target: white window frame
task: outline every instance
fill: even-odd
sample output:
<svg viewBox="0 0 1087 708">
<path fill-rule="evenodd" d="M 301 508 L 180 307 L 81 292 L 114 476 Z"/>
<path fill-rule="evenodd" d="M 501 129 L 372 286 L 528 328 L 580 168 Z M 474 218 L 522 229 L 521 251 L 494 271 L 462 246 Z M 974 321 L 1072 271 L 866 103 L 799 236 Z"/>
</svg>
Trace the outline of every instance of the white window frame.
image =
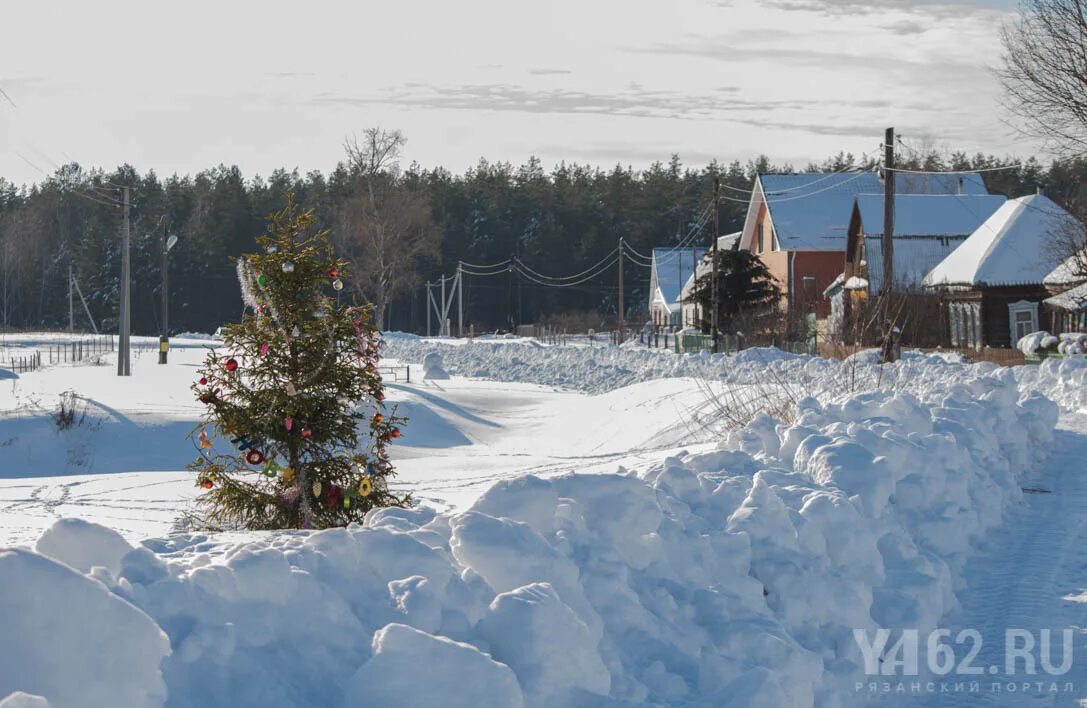
<svg viewBox="0 0 1087 708">
<path fill-rule="evenodd" d="M 1011 346 L 1016 346 L 1020 338 L 1017 331 L 1017 314 L 1027 311 L 1031 316 L 1031 328 L 1030 332 L 1035 332 L 1039 331 L 1039 320 L 1038 303 L 1023 300 L 1008 304 L 1009 318 L 1009 329 Z"/>
</svg>

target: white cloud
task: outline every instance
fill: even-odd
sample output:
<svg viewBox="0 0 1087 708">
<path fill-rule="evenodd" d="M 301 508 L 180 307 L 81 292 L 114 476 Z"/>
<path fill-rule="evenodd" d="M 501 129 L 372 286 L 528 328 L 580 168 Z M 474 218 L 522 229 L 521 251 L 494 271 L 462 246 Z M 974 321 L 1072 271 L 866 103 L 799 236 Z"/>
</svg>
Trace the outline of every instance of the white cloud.
<svg viewBox="0 0 1087 708">
<path fill-rule="evenodd" d="M 343 135 L 376 124 L 401 128 L 409 135 L 408 158 L 461 171 L 482 156 L 519 162 L 534 152 L 545 160 L 646 163 L 676 151 L 691 161 L 746 159 L 762 151 L 778 159 L 817 159 L 838 151 L 873 152 L 886 125 L 964 149 L 1027 154 L 1035 147 L 1017 142 L 1000 120 L 997 84 L 987 69 L 1000 56 L 997 29 L 1005 11 L 973 5 L 915 4 L 889 0 L 778 0 L 774 6 L 749 0 L 610 0 L 510 3 L 503 0 L 404 0 L 394 3 L 192 1 L 173 5 L 120 0 L 106 4 L 59 0 L 51 3 L 20 3 L 6 9 L 5 40 L 0 46 L 0 86 L 17 106 L 0 101 L 0 175 L 20 182 L 42 177 L 19 153 L 46 171 L 68 158 L 109 168 L 122 161 L 163 173 L 190 172 L 224 162 L 265 174 L 279 166 L 328 169 L 339 159 Z"/>
</svg>

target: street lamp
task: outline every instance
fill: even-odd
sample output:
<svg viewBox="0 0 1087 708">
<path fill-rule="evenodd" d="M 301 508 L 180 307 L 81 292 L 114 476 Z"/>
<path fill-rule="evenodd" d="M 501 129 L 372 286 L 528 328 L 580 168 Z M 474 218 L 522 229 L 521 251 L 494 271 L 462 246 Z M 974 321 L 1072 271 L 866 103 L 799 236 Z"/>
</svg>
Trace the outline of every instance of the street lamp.
<svg viewBox="0 0 1087 708">
<path fill-rule="evenodd" d="M 162 281 L 161 303 L 162 309 L 159 352 L 159 364 L 166 364 L 169 349 L 168 304 L 168 253 L 176 244 L 179 237 L 175 234 L 167 235 L 167 226 L 164 222 L 163 229 L 163 240 L 161 273 Z"/>
</svg>

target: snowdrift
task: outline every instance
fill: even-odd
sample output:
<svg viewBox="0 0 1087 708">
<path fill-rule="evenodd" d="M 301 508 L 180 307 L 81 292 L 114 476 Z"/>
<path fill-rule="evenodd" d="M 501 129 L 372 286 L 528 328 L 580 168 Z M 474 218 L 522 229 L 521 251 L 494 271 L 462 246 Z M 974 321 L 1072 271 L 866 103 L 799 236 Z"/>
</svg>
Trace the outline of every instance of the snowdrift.
<svg viewBox="0 0 1087 708">
<path fill-rule="evenodd" d="M 956 604 L 963 564 L 979 538 L 1022 496 L 1016 475 L 1030 468 L 1052 439 L 1058 407 L 1040 394 L 1021 396 L 1012 371 L 922 359 L 886 367 L 888 389 L 802 400 L 789 425 L 764 415 L 729 433 L 714 452 L 673 457 L 641 474 L 569 474 L 547 479 L 527 476 L 499 483 L 462 513 L 441 514 L 425 509 L 374 511 L 362 525 L 327 531 L 252 535 L 235 542 L 196 535 L 152 540 L 132 549 L 94 525 L 63 523 L 32 551 L 0 551 L 0 575 L 15 592 L 0 593 L 0 625 L 17 629 L 0 635 L 0 698 L 18 690 L 45 697 L 56 708 L 85 705 L 252 706 L 595 706 L 643 704 L 771 707 L 856 704 L 853 682 L 865 680 L 853 628 L 934 627 Z M 795 379 L 839 376 L 841 364 L 781 356 L 780 367 Z M 617 380 L 626 356 L 659 357 L 655 366 L 691 366 L 701 360 L 622 351 L 594 386 Z M 442 355 L 455 370 L 466 362 L 443 348 Z"/>
<path fill-rule="evenodd" d="M 1087 411 L 1087 358 L 1076 355 L 1070 355 L 1065 358 L 1047 358 L 1036 366 L 1016 367 L 1016 376 L 1024 390 L 1030 389 L 1039 391 L 1054 401 L 1064 410 L 1070 412 Z"/>
</svg>

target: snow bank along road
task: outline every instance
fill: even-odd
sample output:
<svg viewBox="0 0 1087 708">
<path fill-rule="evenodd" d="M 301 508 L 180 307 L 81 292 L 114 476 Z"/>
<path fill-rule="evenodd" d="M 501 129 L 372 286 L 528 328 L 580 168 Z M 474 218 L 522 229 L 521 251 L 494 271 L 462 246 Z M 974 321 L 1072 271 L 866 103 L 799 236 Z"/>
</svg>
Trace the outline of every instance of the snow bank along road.
<svg viewBox="0 0 1087 708">
<path fill-rule="evenodd" d="M 761 351 L 730 359 L 487 344 L 462 346 L 464 362 L 442 348 L 452 374 L 477 374 L 485 367 L 526 389 L 455 379 L 401 392 L 432 438 L 414 443 L 400 469 L 467 465 L 455 448 L 490 447 L 491 460 L 478 463 L 481 490 L 451 502 L 441 481 L 429 492 L 438 503 L 410 510 L 376 510 L 362 526 L 312 533 L 216 535 L 165 533 L 141 540 L 83 520 L 57 520 L 27 548 L 0 551 L 0 689 L 0 697 L 16 691 L 45 696 L 53 706 L 384 705 L 510 706 L 639 705 L 769 706 L 856 705 L 885 700 L 857 689 L 869 680 L 853 630 L 920 630 L 982 621 L 985 632 L 1024 611 L 1039 593 L 1052 621 L 1070 623 L 1072 602 L 1084 588 L 1071 545 L 1045 544 L 1046 531 L 1081 520 L 1074 479 L 1087 449 L 1075 415 L 1066 411 L 1057 434 L 1058 406 L 1041 394 L 1066 389 L 1083 370 L 1079 363 L 1019 378 L 1010 370 L 917 357 L 881 370 Z M 707 385 L 692 378 L 664 381 L 684 371 L 722 386 L 779 387 L 796 403 L 782 420 L 763 415 L 684 452 L 676 419 L 693 414 Z M 999 572 L 1002 551 L 1021 560 L 1048 553 L 1053 562 L 1034 561 L 1036 593 L 1012 591 L 1023 579 Z M 565 375 L 606 396 L 546 391 Z M 417 362 L 411 349 L 435 346 L 404 338 L 391 344 L 390 355 Z M 1058 485 L 1073 496 L 1044 508 L 1054 520 L 1031 521 L 1031 506 L 1058 499 Z M 595 405 L 599 435 L 587 429 L 577 410 Z M 539 474 L 509 476 L 523 455 Z M 138 409 L 139 391 L 120 392 Z M 119 428 L 109 447 L 120 447 L 126 430 Z M 153 426 L 132 424 L 137 439 Z M 1052 494 L 1022 493 L 1045 486 Z"/>
</svg>

